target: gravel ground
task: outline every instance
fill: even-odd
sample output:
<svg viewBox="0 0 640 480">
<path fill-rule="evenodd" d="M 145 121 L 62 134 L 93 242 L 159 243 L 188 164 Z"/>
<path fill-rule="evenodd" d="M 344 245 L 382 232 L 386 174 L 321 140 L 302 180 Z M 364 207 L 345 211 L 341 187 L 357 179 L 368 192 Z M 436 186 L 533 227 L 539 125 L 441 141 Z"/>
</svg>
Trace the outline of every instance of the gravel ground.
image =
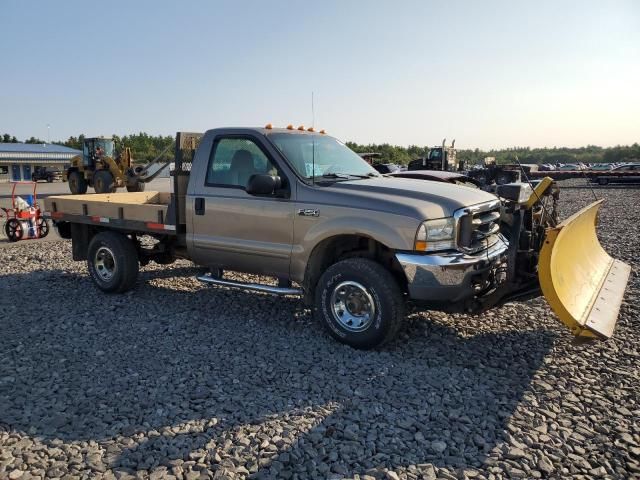
<svg viewBox="0 0 640 480">
<path fill-rule="evenodd" d="M 331 340 L 298 300 L 205 287 L 194 279 L 196 270 L 186 261 L 169 268 L 145 266 L 135 291 L 123 296 L 105 296 L 92 286 L 83 263 L 71 262 L 69 241 L 25 242 L 0 248 L 0 478 L 246 478 L 386 478 L 640 478 L 640 366 L 638 239 L 640 189 L 597 190 L 607 200 L 601 215 L 600 238 L 611 254 L 633 264 L 633 272 L 613 340 L 576 345 L 542 299 L 509 305 L 480 316 L 412 312 L 402 336 L 381 351 L 358 352 Z M 561 202 L 565 214 L 592 200 L 588 189 L 566 189 Z"/>
</svg>

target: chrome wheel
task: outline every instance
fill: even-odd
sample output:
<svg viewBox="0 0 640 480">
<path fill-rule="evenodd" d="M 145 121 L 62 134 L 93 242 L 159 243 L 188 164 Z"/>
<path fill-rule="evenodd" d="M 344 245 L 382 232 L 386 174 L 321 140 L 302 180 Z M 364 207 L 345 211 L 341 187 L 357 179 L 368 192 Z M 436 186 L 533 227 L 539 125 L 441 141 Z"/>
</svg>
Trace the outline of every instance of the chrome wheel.
<svg viewBox="0 0 640 480">
<path fill-rule="evenodd" d="M 112 279 L 116 271 L 116 266 L 113 252 L 108 248 L 102 245 L 96 252 L 94 262 L 95 270 L 100 279 L 107 282 Z"/>
<path fill-rule="evenodd" d="M 367 329 L 373 320 L 375 313 L 375 304 L 371 295 L 363 285 L 357 282 L 351 281 L 345 281 L 336 286 L 331 296 L 331 304 L 333 316 L 340 325 L 347 330 L 353 332 L 359 332 Z"/>
</svg>

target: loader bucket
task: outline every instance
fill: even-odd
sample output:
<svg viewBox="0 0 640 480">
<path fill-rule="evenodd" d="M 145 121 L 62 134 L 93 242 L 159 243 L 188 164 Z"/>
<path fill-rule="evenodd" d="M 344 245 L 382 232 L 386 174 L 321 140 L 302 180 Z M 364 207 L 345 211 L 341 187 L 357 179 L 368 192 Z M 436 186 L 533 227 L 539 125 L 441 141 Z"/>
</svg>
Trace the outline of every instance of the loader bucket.
<svg viewBox="0 0 640 480">
<path fill-rule="evenodd" d="M 538 272 L 541 289 L 550 306 L 562 322 L 569 327 L 574 335 L 582 337 L 593 337 L 605 339 L 612 336 L 630 273 L 630 266 L 609 256 L 599 243 L 596 233 L 597 214 L 603 200 L 599 200 L 576 213 L 555 227 L 547 230 L 543 247 L 540 253 Z"/>
</svg>

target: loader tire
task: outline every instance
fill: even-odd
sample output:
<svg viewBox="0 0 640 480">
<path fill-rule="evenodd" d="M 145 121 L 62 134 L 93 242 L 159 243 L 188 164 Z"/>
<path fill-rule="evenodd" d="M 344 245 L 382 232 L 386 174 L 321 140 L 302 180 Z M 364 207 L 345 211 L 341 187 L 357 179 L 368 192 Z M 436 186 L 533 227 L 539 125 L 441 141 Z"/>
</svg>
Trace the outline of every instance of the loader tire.
<svg viewBox="0 0 640 480">
<path fill-rule="evenodd" d="M 126 188 L 128 192 L 144 192 L 145 190 L 145 186 L 146 184 L 142 182 L 138 182 L 134 185 L 127 185 Z"/>
<path fill-rule="evenodd" d="M 382 345 L 395 337 L 403 324 L 405 307 L 403 295 L 395 279 L 388 270 L 372 260 L 361 258 L 350 258 L 338 262 L 329 267 L 320 278 L 316 287 L 314 308 L 317 317 L 325 326 L 330 334 L 339 341 L 358 349 L 371 349 Z"/>
<path fill-rule="evenodd" d="M 105 170 L 99 170 L 94 174 L 93 183 L 94 189 L 96 193 L 114 193 L 116 190 L 116 188 L 113 176 L 109 171 Z"/>
<path fill-rule="evenodd" d="M 139 268 L 139 262 L 137 252 L 133 242 L 127 237 L 119 233 L 108 231 L 96 234 L 89 243 L 87 261 L 90 276 L 98 288 L 107 293 L 123 293 L 133 288 L 137 279 Z"/>
<path fill-rule="evenodd" d="M 69 188 L 72 194 L 86 194 L 88 186 L 85 178 L 80 172 L 76 171 L 72 171 L 68 176 L 68 180 Z"/>
</svg>

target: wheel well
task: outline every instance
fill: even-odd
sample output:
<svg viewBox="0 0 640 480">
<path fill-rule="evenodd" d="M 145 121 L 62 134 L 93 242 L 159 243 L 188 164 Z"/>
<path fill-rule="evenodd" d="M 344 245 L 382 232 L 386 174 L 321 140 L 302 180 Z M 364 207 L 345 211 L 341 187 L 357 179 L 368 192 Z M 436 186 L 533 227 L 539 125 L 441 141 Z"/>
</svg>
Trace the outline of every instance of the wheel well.
<svg viewBox="0 0 640 480">
<path fill-rule="evenodd" d="M 375 261 L 389 270 L 392 274 L 403 292 L 407 292 L 407 281 L 404 273 L 392 250 L 383 244 L 370 237 L 362 235 L 337 235 L 324 240 L 314 247 L 307 263 L 304 282 L 305 300 L 307 304 L 312 304 L 315 287 L 322 274 L 329 266 L 343 259 L 356 257 L 365 258 Z"/>
</svg>

